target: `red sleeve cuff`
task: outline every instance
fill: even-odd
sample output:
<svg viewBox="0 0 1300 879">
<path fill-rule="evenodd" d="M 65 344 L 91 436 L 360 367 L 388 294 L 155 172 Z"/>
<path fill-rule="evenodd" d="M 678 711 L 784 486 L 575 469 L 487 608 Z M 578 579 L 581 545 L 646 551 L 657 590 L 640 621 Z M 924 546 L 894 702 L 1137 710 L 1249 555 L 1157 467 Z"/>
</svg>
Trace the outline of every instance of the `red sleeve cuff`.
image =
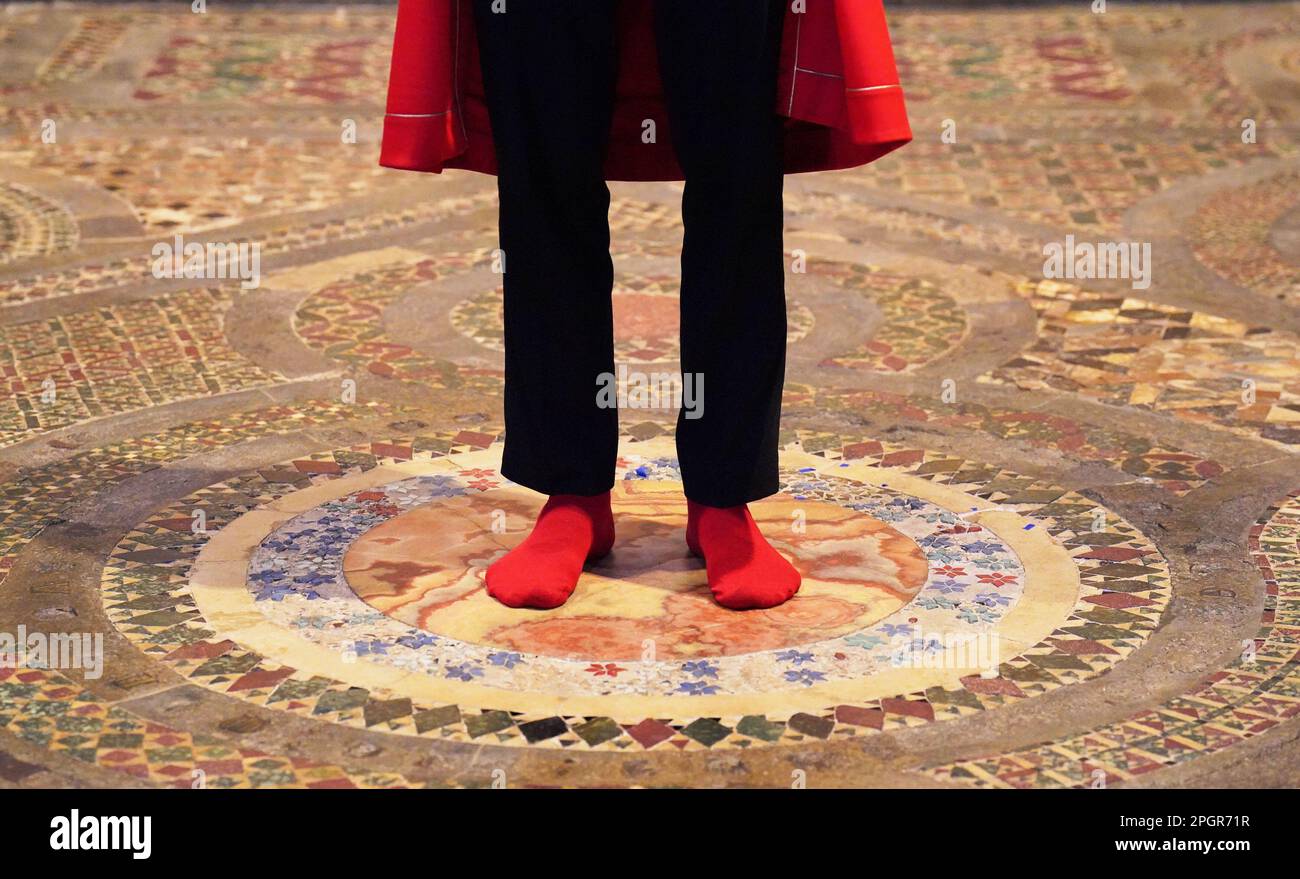
<svg viewBox="0 0 1300 879">
<path fill-rule="evenodd" d="M 879 143 L 895 141 L 911 141 L 912 135 L 901 86 L 893 85 L 848 90 L 845 95 L 847 122 L 846 128 L 855 143 Z"/>
<path fill-rule="evenodd" d="M 440 114 L 418 115 L 389 114 L 385 116 L 381 148 L 380 165 L 397 169 L 441 173 L 447 159 L 464 150 L 455 132 L 452 113 L 446 112 Z"/>
</svg>

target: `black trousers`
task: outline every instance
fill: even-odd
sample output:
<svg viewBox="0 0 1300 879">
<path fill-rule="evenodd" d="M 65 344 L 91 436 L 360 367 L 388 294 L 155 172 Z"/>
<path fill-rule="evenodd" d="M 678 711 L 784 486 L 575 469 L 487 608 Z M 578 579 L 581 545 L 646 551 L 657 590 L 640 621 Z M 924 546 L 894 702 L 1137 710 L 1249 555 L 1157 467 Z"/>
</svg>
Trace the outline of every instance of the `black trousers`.
<svg viewBox="0 0 1300 879">
<path fill-rule="evenodd" d="M 502 474 L 543 494 L 598 494 L 612 488 L 618 440 L 618 410 L 597 405 L 597 377 L 615 372 L 611 293 L 613 278 L 608 221 L 610 195 L 601 170 L 609 139 L 618 56 L 615 21 L 617 0 L 508 0 L 506 13 L 493 12 L 491 0 L 475 0 L 475 16 L 486 92 L 499 165 L 500 239 L 504 253 L 505 435 Z M 781 121 L 774 110 L 784 0 L 655 0 L 655 31 L 673 146 L 685 174 L 680 309 L 682 374 L 702 377 L 702 418 L 678 417 L 676 439 L 686 497 L 709 506 L 731 506 L 768 496 L 778 488 L 777 451 L 786 339 L 784 288 Z"/>
</svg>

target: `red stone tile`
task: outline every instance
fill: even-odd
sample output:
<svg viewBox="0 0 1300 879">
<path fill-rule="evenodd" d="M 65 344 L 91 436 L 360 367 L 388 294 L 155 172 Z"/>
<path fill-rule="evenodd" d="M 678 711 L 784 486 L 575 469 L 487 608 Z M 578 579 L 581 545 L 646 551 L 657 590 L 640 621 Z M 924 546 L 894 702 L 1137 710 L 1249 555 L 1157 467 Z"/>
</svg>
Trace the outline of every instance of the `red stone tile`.
<svg viewBox="0 0 1300 879">
<path fill-rule="evenodd" d="M 209 659 L 224 655 L 234 649 L 236 643 L 227 639 L 219 642 L 202 641 L 180 647 L 165 656 L 166 660 L 193 659 Z"/>
<path fill-rule="evenodd" d="M 631 737 L 645 748 L 649 749 L 673 736 L 676 732 L 672 727 L 653 719 L 648 718 L 634 725 L 623 727 Z"/>
<path fill-rule="evenodd" d="M 890 453 L 884 456 L 881 461 L 881 466 L 906 466 L 921 462 L 924 458 L 924 450 L 904 450 Z"/>
<path fill-rule="evenodd" d="M 463 445 L 468 445 L 480 448 L 486 448 L 492 444 L 496 438 L 494 435 L 478 432 L 470 431 L 460 431 L 453 440 L 454 444 Z"/>
<path fill-rule="evenodd" d="M 339 474 L 344 471 L 337 463 L 330 461 L 301 460 L 293 462 L 293 465 L 299 472 L 313 474 Z"/>
<path fill-rule="evenodd" d="M 294 673 L 295 669 L 285 667 L 274 670 L 254 670 L 242 676 L 228 687 L 228 691 L 235 691 L 273 687 Z"/>
<path fill-rule="evenodd" d="M 856 726 L 878 729 L 883 728 L 884 713 L 880 709 L 866 708 L 848 705 L 836 706 L 835 713 L 835 720 Z"/>
<path fill-rule="evenodd" d="M 243 773 L 243 764 L 241 760 L 232 759 L 224 760 L 206 760 L 196 761 L 195 768 L 210 776 L 215 775 L 237 775 Z"/>
<path fill-rule="evenodd" d="M 412 458 L 413 450 L 411 446 L 402 446 L 384 443 L 371 443 L 371 453 L 379 456 L 383 456 L 401 460 L 408 460 Z"/>
<path fill-rule="evenodd" d="M 841 453 L 844 460 L 852 460 L 881 455 L 883 452 L 883 446 L 878 442 L 861 442 L 843 446 Z"/>
<path fill-rule="evenodd" d="M 106 752 L 99 755 L 98 760 L 102 763 L 122 763 L 137 759 L 139 755 L 134 751 L 119 749 Z"/>
<path fill-rule="evenodd" d="M 1194 467 L 1195 472 L 1200 476 L 1207 479 L 1213 478 L 1220 475 L 1224 472 L 1225 468 L 1216 462 L 1210 461 L 1202 461 Z"/>
<path fill-rule="evenodd" d="M 934 720 L 933 708 L 929 702 L 923 701 L 911 701 L 903 699 L 881 699 L 881 708 L 887 713 L 920 718 L 930 721 Z"/>
<path fill-rule="evenodd" d="M 175 532 L 184 533 L 192 532 L 194 527 L 194 519 L 187 517 L 173 518 L 163 520 L 157 520 L 150 523 L 155 526 L 167 529 Z"/>
</svg>

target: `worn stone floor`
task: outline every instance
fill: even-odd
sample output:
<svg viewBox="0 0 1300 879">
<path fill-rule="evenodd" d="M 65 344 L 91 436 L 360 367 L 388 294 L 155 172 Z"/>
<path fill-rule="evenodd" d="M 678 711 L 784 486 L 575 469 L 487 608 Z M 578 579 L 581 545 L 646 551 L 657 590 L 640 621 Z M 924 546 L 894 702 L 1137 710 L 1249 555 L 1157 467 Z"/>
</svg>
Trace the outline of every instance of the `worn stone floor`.
<svg viewBox="0 0 1300 879">
<path fill-rule="evenodd" d="M 375 165 L 393 11 L 387 7 L 116 5 L 0 6 L 0 633 L 103 635 L 103 667 L 0 667 L 0 786 L 931 786 L 935 787 L 1294 786 L 1300 778 L 1300 3 L 931 10 L 908 5 L 890 15 L 917 142 L 866 169 L 787 178 L 790 349 L 783 427 L 783 492 L 754 510 L 807 584 L 795 601 L 770 612 L 730 614 L 710 603 L 702 572 L 681 543 L 683 509 L 668 410 L 626 408 L 618 487 L 619 544 L 557 612 L 507 611 L 483 595 L 482 568 L 521 537 L 541 499 L 499 477 L 501 356 L 493 180 L 473 174 L 411 175 Z M 615 184 L 612 211 L 619 360 L 642 372 L 675 369 L 679 184 Z M 261 245 L 261 283 L 156 277 L 154 246 L 185 241 Z M 1044 245 L 1073 240 L 1150 244 L 1150 280 L 1045 278 Z"/>
</svg>

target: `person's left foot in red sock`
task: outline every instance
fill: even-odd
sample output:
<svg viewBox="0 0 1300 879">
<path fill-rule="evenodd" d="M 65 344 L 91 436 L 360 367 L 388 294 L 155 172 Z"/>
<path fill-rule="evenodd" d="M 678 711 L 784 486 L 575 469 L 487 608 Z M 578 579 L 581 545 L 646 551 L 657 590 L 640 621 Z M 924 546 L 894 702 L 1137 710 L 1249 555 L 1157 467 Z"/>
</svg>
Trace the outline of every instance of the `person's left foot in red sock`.
<svg viewBox="0 0 1300 879">
<path fill-rule="evenodd" d="M 790 599 L 799 590 L 801 579 L 798 572 L 761 534 L 746 505 L 723 508 L 704 506 L 688 499 L 687 543 L 692 553 L 705 559 L 709 587 L 719 604 L 733 610 L 773 608 Z"/>
</svg>

